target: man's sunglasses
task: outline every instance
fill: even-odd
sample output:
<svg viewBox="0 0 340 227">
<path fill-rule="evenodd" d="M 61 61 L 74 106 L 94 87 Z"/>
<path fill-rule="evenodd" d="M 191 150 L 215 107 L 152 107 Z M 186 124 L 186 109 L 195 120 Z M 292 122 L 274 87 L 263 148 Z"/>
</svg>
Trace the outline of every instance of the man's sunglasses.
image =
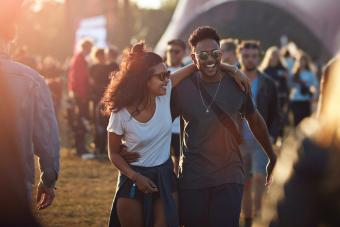
<svg viewBox="0 0 340 227">
<path fill-rule="evenodd" d="M 213 50 L 209 52 L 207 51 L 203 51 L 199 53 L 195 53 L 195 54 L 200 60 L 204 61 L 208 60 L 209 56 L 210 56 L 216 60 L 218 60 L 218 58 L 220 58 L 222 54 L 221 50 L 217 49 L 215 50 Z"/>
<path fill-rule="evenodd" d="M 158 74 L 153 74 L 152 77 L 154 76 L 158 77 L 159 80 L 164 81 L 170 78 L 170 76 L 171 72 L 169 71 L 164 71 L 166 72 L 162 72 Z"/>
</svg>

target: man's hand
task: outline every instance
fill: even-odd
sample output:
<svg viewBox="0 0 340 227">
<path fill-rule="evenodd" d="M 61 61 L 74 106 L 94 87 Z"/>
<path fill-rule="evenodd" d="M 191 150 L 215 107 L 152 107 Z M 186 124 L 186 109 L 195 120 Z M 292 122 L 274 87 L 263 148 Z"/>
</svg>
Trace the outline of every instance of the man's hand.
<svg viewBox="0 0 340 227">
<path fill-rule="evenodd" d="M 270 136 L 268 130 L 268 129 L 264 120 L 260 113 L 259 113 L 257 109 L 254 113 L 246 115 L 251 130 L 259 143 L 261 144 L 269 159 L 269 162 L 267 166 L 267 171 L 266 186 L 270 186 L 272 173 L 276 163 L 276 156 L 274 152 L 272 144 L 270 140 Z"/>
<path fill-rule="evenodd" d="M 268 188 L 271 185 L 272 181 L 272 173 L 276 163 L 276 155 L 273 153 L 272 157 L 270 157 L 270 160 L 267 166 L 267 170 L 266 185 Z"/>
<path fill-rule="evenodd" d="M 123 145 L 121 145 L 121 149 L 119 153 L 122 158 L 128 163 L 132 163 L 138 161 L 138 160 L 140 157 L 139 153 L 130 151 L 127 151 L 126 147 Z"/>
<path fill-rule="evenodd" d="M 36 195 L 37 206 L 38 210 L 41 210 L 46 208 L 50 206 L 52 203 L 54 199 L 55 195 L 54 191 L 54 187 L 48 188 L 46 187 L 40 182 L 37 189 L 37 197 Z"/>
</svg>

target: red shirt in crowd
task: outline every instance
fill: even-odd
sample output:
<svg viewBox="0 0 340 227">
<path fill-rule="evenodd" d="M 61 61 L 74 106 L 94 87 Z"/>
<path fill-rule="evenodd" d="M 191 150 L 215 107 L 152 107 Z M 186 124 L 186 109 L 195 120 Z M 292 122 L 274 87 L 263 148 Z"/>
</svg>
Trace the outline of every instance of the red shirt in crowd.
<svg viewBox="0 0 340 227">
<path fill-rule="evenodd" d="M 81 52 L 77 54 L 72 58 L 71 65 L 68 76 L 68 90 L 74 92 L 75 97 L 84 98 L 88 97 L 89 83 L 89 71 L 87 62 L 83 54 Z"/>
</svg>

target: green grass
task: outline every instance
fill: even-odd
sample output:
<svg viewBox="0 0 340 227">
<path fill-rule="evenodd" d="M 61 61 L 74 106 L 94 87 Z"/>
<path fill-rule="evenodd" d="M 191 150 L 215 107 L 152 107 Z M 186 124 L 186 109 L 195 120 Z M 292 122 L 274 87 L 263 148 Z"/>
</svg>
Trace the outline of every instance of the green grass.
<svg viewBox="0 0 340 227">
<path fill-rule="evenodd" d="M 61 171 L 57 185 L 56 196 L 52 206 L 42 211 L 36 211 L 36 215 L 43 225 L 47 227 L 71 227 L 75 226 L 80 227 L 96 227 L 107 226 L 112 200 L 115 191 L 117 171 L 108 160 L 104 160 L 100 161 L 96 160 L 82 160 L 71 154 L 70 150 L 63 149 L 61 156 Z M 36 175 L 39 176 L 39 171 Z"/>
</svg>

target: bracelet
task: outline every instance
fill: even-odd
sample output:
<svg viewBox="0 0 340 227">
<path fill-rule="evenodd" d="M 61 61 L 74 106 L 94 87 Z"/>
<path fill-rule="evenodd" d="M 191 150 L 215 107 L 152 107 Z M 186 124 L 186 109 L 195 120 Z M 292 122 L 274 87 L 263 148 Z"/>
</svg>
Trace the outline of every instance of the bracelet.
<svg viewBox="0 0 340 227">
<path fill-rule="evenodd" d="M 235 74 L 238 70 L 238 67 L 236 66 L 234 66 L 234 72 Z"/>
</svg>

